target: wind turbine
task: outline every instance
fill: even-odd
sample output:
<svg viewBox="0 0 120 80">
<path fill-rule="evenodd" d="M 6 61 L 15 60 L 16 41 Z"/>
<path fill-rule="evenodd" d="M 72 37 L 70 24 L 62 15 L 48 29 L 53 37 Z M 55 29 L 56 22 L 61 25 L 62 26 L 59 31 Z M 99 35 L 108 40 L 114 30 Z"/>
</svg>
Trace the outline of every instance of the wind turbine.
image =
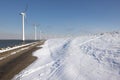
<svg viewBox="0 0 120 80">
<path fill-rule="evenodd" d="M 35 40 L 37 40 L 37 27 L 40 25 L 34 24 L 35 35 L 33 36 L 35 36 Z"/>
<path fill-rule="evenodd" d="M 42 31 L 40 29 L 40 41 L 42 38 Z"/>
<path fill-rule="evenodd" d="M 25 41 L 25 20 L 26 12 L 28 7 L 27 5 L 24 11 L 19 14 L 22 15 L 22 40 Z"/>
</svg>

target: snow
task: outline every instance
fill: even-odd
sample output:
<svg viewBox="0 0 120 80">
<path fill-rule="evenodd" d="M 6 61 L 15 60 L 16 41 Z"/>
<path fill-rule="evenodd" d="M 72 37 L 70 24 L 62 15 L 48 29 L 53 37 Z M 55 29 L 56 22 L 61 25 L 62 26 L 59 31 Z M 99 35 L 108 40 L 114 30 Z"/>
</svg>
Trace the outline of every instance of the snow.
<svg viewBox="0 0 120 80">
<path fill-rule="evenodd" d="M 106 33 L 102 35 L 101 35 L 81 36 L 73 39 L 68 38 L 54 39 L 50 39 L 46 41 L 44 45 L 42 45 L 43 48 L 38 50 L 33 53 L 34 57 L 35 56 L 39 58 L 29 66 L 14 77 L 13 80 L 119 80 L 120 78 L 120 41 L 119 36 L 120 38 L 120 33 Z M 42 46 L 37 46 L 40 47 Z"/>
</svg>

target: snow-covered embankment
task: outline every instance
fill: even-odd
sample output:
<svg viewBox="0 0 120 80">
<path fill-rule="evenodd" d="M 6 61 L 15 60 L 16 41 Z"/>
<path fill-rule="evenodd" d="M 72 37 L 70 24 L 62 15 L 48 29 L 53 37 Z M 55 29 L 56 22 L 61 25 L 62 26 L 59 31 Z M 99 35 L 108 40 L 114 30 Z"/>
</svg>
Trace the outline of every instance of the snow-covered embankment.
<svg viewBox="0 0 120 80">
<path fill-rule="evenodd" d="M 107 33 L 103 35 L 86 36 L 82 36 L 74 39 L 51 39 L 45 42 L 42 49 L 38 50 L 37 51 L 33 53 L 33 55 L 38 57 L 38 59 L 32 64 L 28 67 L 13 78 L 13 80 L 19 79 L 24 80 L 119 80 L 120 78 L 120 38 L 119 40 L 120 34 L 118 33 Z"/>
</svg>

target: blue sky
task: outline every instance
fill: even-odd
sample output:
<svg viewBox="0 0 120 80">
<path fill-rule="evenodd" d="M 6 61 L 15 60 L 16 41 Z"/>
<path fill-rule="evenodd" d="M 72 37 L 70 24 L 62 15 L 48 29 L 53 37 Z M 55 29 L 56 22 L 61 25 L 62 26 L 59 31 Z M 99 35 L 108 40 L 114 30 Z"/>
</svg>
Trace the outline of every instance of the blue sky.
<svg viewBox="0 0 120 80">
<path fill-rule="evenodd" d="M 104 32 L 120 30 L 120 0 L 1 0 L 0 3 L 0 39 L 7 38 L 14 39 L 21 38 L 22 30 L 22 26 L 21 15 L 18 14 L 22 11 L 23 11 L 26 6 L 27 3 L 28 5 L 28 9 L 26 13 L 27 17 L 27 22 L 25 25 L 25 30 L 27 39 L 28 38 L 33 38 L 34 33 L 33 24 L 40 24 L 40 26 L 38 28 L 38 34 L 40 30 L 45 34 L 48 35 L 76 35 L 92 33 Z"/>
</svg>

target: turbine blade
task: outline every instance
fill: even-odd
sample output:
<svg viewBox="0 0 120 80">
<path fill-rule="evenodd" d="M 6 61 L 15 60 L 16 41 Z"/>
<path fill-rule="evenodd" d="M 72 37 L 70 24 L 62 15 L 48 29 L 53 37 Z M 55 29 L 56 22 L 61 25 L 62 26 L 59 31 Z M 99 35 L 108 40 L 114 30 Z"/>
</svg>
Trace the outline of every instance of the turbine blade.
<svg viewBox="0 0 120 80">
<path fill-rule="evenodd" d="M 24 10 L 24 12 L 27 12 L 28 8 L 28 4 L 26 4 L 26 6 Z"/>
</svg>

